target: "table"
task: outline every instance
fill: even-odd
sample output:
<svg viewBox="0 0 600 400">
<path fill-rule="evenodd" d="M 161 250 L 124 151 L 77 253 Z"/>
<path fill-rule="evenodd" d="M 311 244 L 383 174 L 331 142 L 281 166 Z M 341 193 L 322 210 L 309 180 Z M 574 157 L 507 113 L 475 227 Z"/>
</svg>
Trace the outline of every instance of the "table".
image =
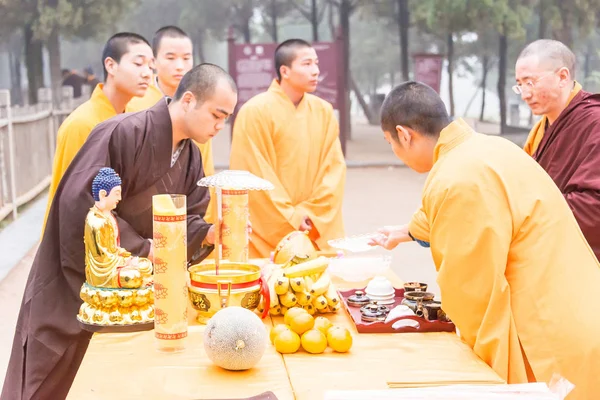
<svg viewBox="0 0 600 400">
<path fill-rule="evenodd" d="M 502 382 L 499 376 L 453 333 L 358 334 L 346 310 L 342 309 L 336 314 L 325 314 L 333 323 L 347 326 L 353 334 L 353 348 L 346 354 L 333 353 L 329 347 L 324 354 L 312 355 L 300 350 L 297 354 L 281 355 L 270 344 L 258 365 L 251 370 L 235 372 L 223 370 L 213 365 L 205 354 L 202 341 L 204 327 L 191 320 L 186 352 L 166 354 L 154 350 L 154 331 L 118 334 L 95 334 L 73 384 L 68 398 L 80 400 L 107 399 L 225 399 L 249 397 L 271 390 L 280 400 L 293 399 L 322 399 L 327 390 L 386 389 L 388 381 L 417 385 L 445 381 Z M 351 283 L 334 280 L 337 288 L 344 289 L 366 286 L 366 283 Z M 264 322 L 269 331 L 274 324 L 282 323 L 282 317 L 267 317 Z M 387 275 L 397 288 L 402 282 L 390 271 Z"/>
</svg>

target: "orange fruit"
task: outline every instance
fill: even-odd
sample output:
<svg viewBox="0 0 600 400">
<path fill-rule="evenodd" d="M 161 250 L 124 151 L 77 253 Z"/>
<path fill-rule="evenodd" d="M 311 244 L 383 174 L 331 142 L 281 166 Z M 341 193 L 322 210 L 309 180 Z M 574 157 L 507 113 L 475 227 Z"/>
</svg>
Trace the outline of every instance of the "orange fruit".
<svg viewBox="0 0 600 400">
<path fill-rule="evenodd" d="M 280 333 L 285 330 L 289 330 L 291 329 L 288 325 L 284 324 L 278 324 L 271 329 L 270 333 L 270 337 L 271 343 L 274 343 L 274 340 L 276 336 Z"/>
<path fill-rule="evenodd" d="M 350 333 L 346 328 L 338 326 L 333 326 L 328 330 L 327 335 L 327 340 L 328 344 L 334 351 L 342 353 L 347 352 L 351 348 L 353 341 L 352 337 Z"/>
<path fill-rule="evenodd" d="M 290 326 L 293 331 L 300 335 L 309 330 L 313 328 L 314 324 L 314 318 L 310 315 L 306 313 L 298 313 L 298 314 L 290 318 Z"/>
<path fill-rule="evenodd" d="M 284 315 L 284 322 L 286 325 L 290 325 L 290 321 L 292 317 L 301 313 L 308 313 L 303 308 L 299 307 L 293 307 L 288 309 L 286 313 Z"/>
<path fill-rule="evenodd" d="M 275 348 L 279 353 L 286 354 L 295 353 L 300 347 L 301 341 L 299 335 L 291 330 L 284 330 L 274 337 L 274 344 Z"/>
<path fill-rule="evenodd" d="M 327 335 L 327 332 L 333 325 L 327 318 L 322 316 L 319 316 L 315 318 L 314 329 L 318 329 L 319 330 L 325 335 Z"/>
<path fill-rule="evenodd" d="M 324 352 L 327 347 L 327 339 L 325 335 L 321 331 L 317 329 L 311 329 L 303 333 L 301 337 L 301 344 L 304 350 L 312 354 L 319 354 Z"/>
</svg>

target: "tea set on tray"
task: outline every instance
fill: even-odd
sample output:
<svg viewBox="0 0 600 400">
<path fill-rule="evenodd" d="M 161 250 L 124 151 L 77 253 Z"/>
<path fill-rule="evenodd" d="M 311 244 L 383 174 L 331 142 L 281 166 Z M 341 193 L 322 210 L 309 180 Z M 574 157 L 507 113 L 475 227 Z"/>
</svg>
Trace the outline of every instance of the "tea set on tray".
<svg viewBox="0 0 600 400">
<path fill-rule="evenodd" d="M 383 275 L 383 270 L 389 268 L 390 257 L 385 257 L 385 268 L 381 268 L 381 258 L 373 257 L 346 259 L 354 261 L 346 265 L 343 259 L 338 260 L 339 265 L 330 265 L 331 273 L 339 276 L 343 279 L 347 277 L 354 278 L 366 273 L 373 261 L 376 265 L 365 288 L 339 291 L 347 306 L 346 308 L 353 319 L 358 331 L 365 333 L 400 332 L 432 332 L 441 331 L 452 332 L 455 328 L 442 309 L 440 301 L 435 300 L 435 295 L 427 290 L 428 284 L 419 282 L 406 282 L 402 288 L 394 288 L 393 284 Z M 332 247 L 354 252 L 364 252 L 374 248 L 365 244 L 375 233 L 330 241 Z M 358 279 L 345 279 L 352 281 Z"/>
</svg>

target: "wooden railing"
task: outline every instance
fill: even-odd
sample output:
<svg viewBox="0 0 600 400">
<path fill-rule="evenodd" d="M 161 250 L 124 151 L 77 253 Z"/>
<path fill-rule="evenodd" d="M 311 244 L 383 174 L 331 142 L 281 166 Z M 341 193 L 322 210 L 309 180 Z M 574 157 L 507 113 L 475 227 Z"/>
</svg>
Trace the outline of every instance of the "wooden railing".
<svg viewBox="0 0 600 400">
<path fill-rule="evenodd" d="M 11 214 L 13 219 L 18 218 L 18 208 L 30 201 L 45 190 L 49 186 L 52 170 L 52 164 L 56 143 L 56 134 L 59 126 L 70 113 L 80 104 L 89 98 L 89 90 L 85 90 L 80 98 L 73 99 L 73 87 L 62 87 L 60 106 L 54 107 L 52 103 L 52 91 L 48 88 L 40 88 L 38 94 L 39 103 L 33 106 L 17 107 L 11 105 L 10 90 L 0 90 L 0 222 Z"/>
</svg>

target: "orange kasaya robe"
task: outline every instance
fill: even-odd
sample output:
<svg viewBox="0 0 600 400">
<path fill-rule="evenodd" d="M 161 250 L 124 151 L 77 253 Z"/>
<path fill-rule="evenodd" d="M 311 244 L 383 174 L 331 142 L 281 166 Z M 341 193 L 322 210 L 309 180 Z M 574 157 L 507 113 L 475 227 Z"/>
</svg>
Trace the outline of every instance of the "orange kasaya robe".
<svg viewBox="0 0 600 400">
<path fill-rule="evenodd" d="M 527 154 L 506 139 L 476 134 L 463 120 L 457 120 L 443 130 L 434 151 L 434 165 L 425 183 L 421 207 L 409 224 L 410 233 L 416 239 L 429 242 L 438 274 L 437 281 L 441 290 L 443 308 L 456 325 L 466 343 L 508 383 L 522 383 L 535 380 L 548 383 L 555 372 L 576 385 L 568 400 L 596 398 L 600 392 L 600 319 L 600 304 L 596 294 L 600 285 L 600 265 L 582 233 L 563 195 L 545 171 Z"/>
<path fill-rule="evenodd" d="M 165 96 L 159 87 L 156 77 L 152 81 L 153 83 L 148 88 L 145 95 L 142 97 L 135 97 L 127 104 L 126 112 L 135 112 L 147 109 L 153 106 L 161 99 Z M 212 141 L 210 139 L 207 143 L 201 144 L 194 141 L 201 153 L 203 168 L 205 176 L 214 175 L 215 172 L 212 145 Z M 215 196 L 211 194 L 211 201 L 209 205 L 204 219 L 208 222 L 213 222 L 214 207 L 212 198 Z"/>
<path fill-rule="evenodd" d="M 525 143 L 524 148 L 525 152 L 531 156 L 533 156 L 542 140 L 544 135 L 547 122 L 547 116 L 543 115 L 541 119 L 537 122 L 531 130 Z M 582 90 L 582 86 L 577 82 L 575 82 L 575 85 L 567 101 L 566 107 L 577 94 Z"/>
<path fill-rule="evenodd" d="M 96 86 L 89 99 L 74 110 L 70 114 L 61 125 L 57 133 L 57 144 L 53 161 L 52 175 L 49 190 L 47 206 L 44 221 L 44 230 L 46 221 L 53 199 L 54 195 L 62 177 L 73 159 L 85 142 L 93 128 L 100 123 L 117 115 L 116 111 L 103 91 L 104 84 L 101 83 Z"/>
<path fill-rule="evenodd" d="M 253 231 L 250 244 L 250 257 L 268 257 L 278 243 L 286 234 L 299 228 L 304 217 L 308 216 L 314 222 L 311 234 L 321 250 L 330 251 L 328 240 L 345 236 L 342 214 L 342 200 L 345 186 L 346 166 L 339 139 L 339 127 L 331 104 L 311 94 L 306 94 L 296 107 L 274 79 L 267 92 L 257 95 L 242 106 L 235 120 L 230 158 L 230 168 L 248 171 L 271 182 L 276 188 L 271 191 L 250 191 L 249 200 L 250 219 Z"/>
</svg>

